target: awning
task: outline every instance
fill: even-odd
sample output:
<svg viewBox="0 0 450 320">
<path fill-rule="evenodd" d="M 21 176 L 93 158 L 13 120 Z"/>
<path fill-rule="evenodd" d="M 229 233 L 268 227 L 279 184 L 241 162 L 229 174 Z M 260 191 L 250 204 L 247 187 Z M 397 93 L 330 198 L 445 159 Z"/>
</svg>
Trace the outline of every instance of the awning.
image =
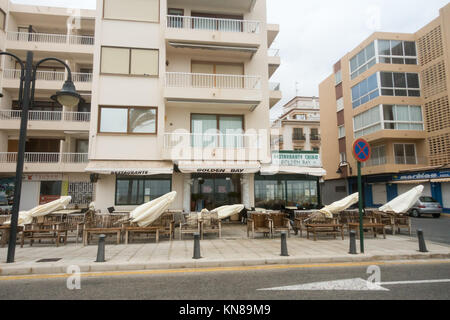
<svg viewBox="0 0 450 320">
<path fill-rule="evenodd" d="M 326 175 L 326 170 L 322 168 L 309 167 L 291 166 L 282 166 L 266 165 L 262 165 L 261 168 L 261 175 L 265 175 L 286 174 L 284 173 L 291 174 L 300 174 L 321 177 Z"/>
<path fill-rule="evenodd" d="M 450 182 L 450 178 L 440 178 L 436 179 L 432 179 L 431 182 L 436 183 Z"/>
<path fill-rule="evenodd" d="M 178 165 L 179 170 L 183 173 L 202 173 L 209 174 L 238 174 L 255 173 L 260 171 L 260 166 L 259 162 L 255 161 L 180 161 Z"/>
<path fill-rule="evenodd" d="M 146 175 L 173 174 L 173 163 L 166 161 L 90 161 L 85 171 L 94 173 L 103 174 L 130 175 L 144 176 Z"/>
<path fill-rule="evenodd" d="M 388 183 L 395 184 L 417 184 L 426 183 L 430 181 L 431 180 L 406 180 L 402 181 L 392 181 Z"/>
</svg>

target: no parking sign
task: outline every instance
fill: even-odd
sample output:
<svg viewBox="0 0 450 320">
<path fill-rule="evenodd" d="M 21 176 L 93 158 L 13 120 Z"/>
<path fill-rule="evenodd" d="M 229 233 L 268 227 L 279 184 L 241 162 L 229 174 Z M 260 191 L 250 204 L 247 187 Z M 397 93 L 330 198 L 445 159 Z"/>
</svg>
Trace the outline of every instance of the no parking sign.
<svg viewBox="0 0 450 320">
<path fill-rule="evenodd" d="M 359 139 L 354 142 L 352 150 L 355 158 L 358 162 L 366 162 L 370 159 L 371 155 L 371 149 L 369 143 L 365 140 L 363 139 Z"/>
</svg>

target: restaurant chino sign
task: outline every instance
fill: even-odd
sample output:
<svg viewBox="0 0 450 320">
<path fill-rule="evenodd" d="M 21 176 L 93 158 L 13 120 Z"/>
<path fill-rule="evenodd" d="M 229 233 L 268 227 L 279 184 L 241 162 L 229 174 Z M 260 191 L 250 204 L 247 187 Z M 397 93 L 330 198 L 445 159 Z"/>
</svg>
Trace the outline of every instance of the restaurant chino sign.
<svg viewBox="0 0 450 320">
<path fill-rule="evenodd" d="M 274 152 L 276 153 L 272 153 L 272 165 L 285 166 L 311 167 L 321 167 L 322 165 L 320 155 L 315 153 L 278 153 Z"/>
</svg>

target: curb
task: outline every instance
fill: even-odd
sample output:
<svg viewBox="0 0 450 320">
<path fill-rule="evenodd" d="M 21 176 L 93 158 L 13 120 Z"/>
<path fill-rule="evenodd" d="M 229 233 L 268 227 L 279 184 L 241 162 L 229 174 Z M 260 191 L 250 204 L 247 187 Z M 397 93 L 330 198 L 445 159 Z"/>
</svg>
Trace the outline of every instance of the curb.
<svg viewBox="0 0 450 320">
<path fill-rule="evenodd" d="M 222 261 L 205 259 L 195 261 L 191 260 L 175 261 L 171 262 L 129 263 L 94 263 L 78 265 L 82 273 L 101 272 L 118 272 L 133 271 L 156 270 L 172 270 L 181 272 L 185 269 L 214 268 L 235 267 L 248 267 L 274 265 L 299 265 L 314 264 L 337 263 L 353 263 L 358 262 L 381 261 L 417 260 L 430 259 L 450 259 L 450 253 L 441 253 L 437 252 L 421 253 L 418 252 L 413 254 L 387 255 L 372 255 L 368 254 L 360 255 L 343 255 L 332 257 L 316 257 L 312 258 L 290 257 L 280 257 L 249 259 L 242 259 Z M 68 264 L 50 265 L 25 265 L 13 267 L 0 268 L 0 277 L 11 276 L 44 275 L 59 275 L 63 276 L 68 275 L 66 269 L 73 264 Z"/>
</svg>

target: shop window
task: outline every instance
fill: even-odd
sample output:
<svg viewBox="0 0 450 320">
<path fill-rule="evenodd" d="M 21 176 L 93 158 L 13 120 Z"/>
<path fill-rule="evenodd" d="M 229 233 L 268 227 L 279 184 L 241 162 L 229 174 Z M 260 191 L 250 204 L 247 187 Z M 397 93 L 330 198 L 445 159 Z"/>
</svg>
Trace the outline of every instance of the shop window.
<svg viewBox="0 0 450 320">
<path fill-rule="evenodd" d="M 167 193 L 171 192 L 171 176 L 155 176 L 153 177 L 117 177 L 116 182 L 115 205 L 139 205 L 153 200 Z"/>
<path fill-rule="evenodd" d="M 60 181 L 43 181 L 41 182 L 40 191 L 40 204 L 43 204 L 51 202 L 56 200 L 60 198 L 61 196 L 62 186 L 62 182 Z"/>
</svg>

